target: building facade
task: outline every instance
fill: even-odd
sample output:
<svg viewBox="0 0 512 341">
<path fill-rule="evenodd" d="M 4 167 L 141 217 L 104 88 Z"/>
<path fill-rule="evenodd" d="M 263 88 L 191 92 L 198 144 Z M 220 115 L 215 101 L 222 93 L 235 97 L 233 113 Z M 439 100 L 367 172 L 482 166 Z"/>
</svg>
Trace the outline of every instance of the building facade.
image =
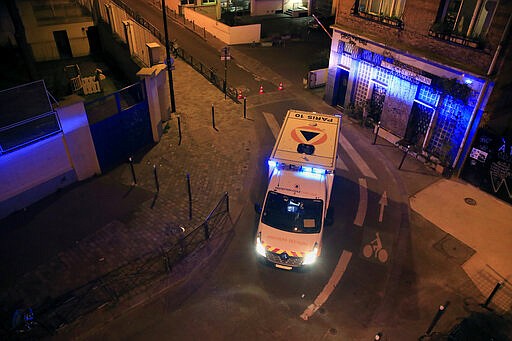
<svg viewBox="0 0 512 341">
<path fill-rule="evenodd" d="M 446 167 L 459 170 L 468 152 L 469 146 L 484 112 L 488 111 L 487 104 L 494 87 L 495 79 L 503 62 L 503 52 L 509 38 L 512 3 L 498 0 L 436 0 L 428 2 L 419 0 L 354 0 L 339 3 L 333 33 L 325 98 L 328 103 L 343 108 L 344 113 L 379 122 L 384 136 L 393 142 L 401 142 L 412 147 L 420 155 Z"/>
<path fill-rule="evenodd" d="M 80 5 L 73 1 L 68 0 L 53 2 L 26 0 L 21 0 L 16 3 L 22 21 L 24 26 L 27 42 L 31 47 L 34 58 L 36 62 L 64 59 L 89 55 L 90 49 L 87 32 L 88 28 L 94 25 L 91 17 Z"/>
</svg>

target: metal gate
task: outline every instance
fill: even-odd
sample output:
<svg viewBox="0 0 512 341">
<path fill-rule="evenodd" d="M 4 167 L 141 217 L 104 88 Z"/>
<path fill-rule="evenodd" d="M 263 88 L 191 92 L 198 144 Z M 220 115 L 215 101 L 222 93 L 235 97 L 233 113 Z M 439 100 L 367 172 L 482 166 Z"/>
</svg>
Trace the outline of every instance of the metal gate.
<svg viewBox="0 0 512 341">
<path fill-rule="evenodd" d="M 150 121 L 150 117 L 146 95 L 144 91 L 144 83 L 141 81 L 118 91 L 85 104 L 86 110 L 90 125 L 90 128 L 101 170 L 104 173 L 125 162 L 132 155 L 143 148 L 152 145 L 153 141 Z"/>
<path fill-rule="evenodd" d="M 502 200 L 512 204 L 512 136 L 500 136 L 484 129 L 480 129 L 476 136 L 468 157 L 463 167 L 461 174 L 461 178 Z"/>
</svg>

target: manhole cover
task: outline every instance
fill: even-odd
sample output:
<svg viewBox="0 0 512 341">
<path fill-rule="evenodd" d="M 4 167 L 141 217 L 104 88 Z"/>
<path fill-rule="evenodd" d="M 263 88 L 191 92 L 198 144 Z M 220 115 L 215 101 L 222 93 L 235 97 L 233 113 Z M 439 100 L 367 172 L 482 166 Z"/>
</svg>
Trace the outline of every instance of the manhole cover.
<svg viewBox="0 0 512 341">
<path fill-rule="evenodd" d="M 477 203 L 475 199 L 469 197 L 465 197 L 467 198 L 464 198 L 464 200 L 468 205 L 475 206 Z"/>
<path fill-rule="evenodd" d="M 469 259 L 475 252 L 474 250 L 458 240 L 452 236 L 448 234 L 435 244 L 433 247 L 445 255 L 450 258 L 458 264 L 461 265 Z"/>
</svg>

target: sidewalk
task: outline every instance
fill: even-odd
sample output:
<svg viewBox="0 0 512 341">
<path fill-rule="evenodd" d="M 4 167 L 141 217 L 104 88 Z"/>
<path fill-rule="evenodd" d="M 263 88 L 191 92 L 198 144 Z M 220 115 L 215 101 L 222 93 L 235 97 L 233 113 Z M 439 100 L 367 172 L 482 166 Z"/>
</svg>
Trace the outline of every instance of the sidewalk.
<svg viewBox="0 0 512 341">
<path fill-rule="evenodd" d="M 474 250 L 474 254 L 461 266 L 486 298 L 498 282 L 508 281 L 494 301 L 503 311 L 509 311 L 512 307 L 512 289 L 509 282 L 512 278 L 512 264 L 509 256 L 512 243 L 512 207 L 508 204 L 477 188 L 459 179 L 441 179 L 417 193 L 410 198 L 411 209 L 415 211 L 447 233 Z M 457 252 L 452 245 L 452 252 Z"/>
<path fill-rule="evenodd" d="M 49 297 L 55 298 L 136 259 L 141 255 L 158 250 L 175 239 L 170 232 L 172 227 L 185 226 L 186 233 L 201 223 L 225 193 L 229 193 L 231 217 L 234 221 L 249 198 L 245 195 L 245 180 L 252 173 L 249 166 L 257 140 L 254 128 L 254 121 L 243 118 L 243 107 L 229 99 L 224 100 L 224 94 L 183 61 L 176 60 L 173 74 L 177 112 L 180 116 L 182 137 L 180 146 L 175 115 L 168 123 L 168 130 L 157 145 L 142 156 L 134 156 L 137 185 L 132 187 L 132 176 L 128 165 L 122 165 L 107 174 L 77 184 L 1 221 L 2 249 L 0 256 L 2 267 L 2 287 L 11 289 L 1 291 L 0 302 L 7 304 L 38 306 Z M 192 219 L 189 219 L 189 205 L 187 183 L 187 174 L 190 180 L 192 199 Z M 157 195 L 153 169 L 156 165 L 160 189 Z M 215 130 L 212 126 L 211 105 L 215 107 Z"/>
</svg>

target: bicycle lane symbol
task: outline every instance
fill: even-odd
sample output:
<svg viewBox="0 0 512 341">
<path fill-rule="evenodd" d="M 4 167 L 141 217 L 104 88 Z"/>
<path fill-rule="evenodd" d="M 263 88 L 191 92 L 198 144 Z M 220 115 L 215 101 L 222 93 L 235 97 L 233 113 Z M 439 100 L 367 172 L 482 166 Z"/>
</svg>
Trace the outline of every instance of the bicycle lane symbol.
<svg viewBox="0 0 512 341">
<path fill-rule="evenodd" d="M 363 239 L 362 256 L 368 260 L 376 263 L 380 263 L 385 264 L 389 259 L 389 253 L 388 249 L 384 247 L 382 238 L 381 233 L 375 231 L 370 229 L 364 234 Z"/>
</svg>

